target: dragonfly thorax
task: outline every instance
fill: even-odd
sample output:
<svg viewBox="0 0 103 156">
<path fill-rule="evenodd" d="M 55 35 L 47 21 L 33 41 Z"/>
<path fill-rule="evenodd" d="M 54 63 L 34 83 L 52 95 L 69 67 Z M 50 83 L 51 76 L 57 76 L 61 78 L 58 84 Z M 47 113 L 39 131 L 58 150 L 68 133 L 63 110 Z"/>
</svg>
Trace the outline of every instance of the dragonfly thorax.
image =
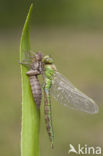
<svg viewBox="0 0 103 156">
<path fill-rule="evenodd" d="M 53 68 L 53 65 L 45 65 L 45 75 L 47 78 L 52 80 L 54 73 L 55 72 Z"/>
</svg>

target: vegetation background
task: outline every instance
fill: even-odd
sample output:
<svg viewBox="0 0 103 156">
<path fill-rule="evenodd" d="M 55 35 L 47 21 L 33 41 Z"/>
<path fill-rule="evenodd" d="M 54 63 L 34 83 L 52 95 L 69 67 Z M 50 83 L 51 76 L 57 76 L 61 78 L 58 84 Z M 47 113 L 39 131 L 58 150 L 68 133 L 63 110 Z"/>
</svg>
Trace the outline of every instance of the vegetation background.
<svg viewBox="0 0 103 156">
<path fill-rule="evenodd" d="M 53 116 L 53 120 L 55 136 L 55 145 L 54 150 L 51 149 L 49 140 L 46 132 L 44 118 L 43 101 L 41 108 L 41 121 L 40 142 L 41 156 L 57 156 L 55 155 L 63 156 L 67 156 L 70 143 L 76 147 L 78 144 L 92 146 L 103 146 L 103 120 L 102 122 L 103 114 L 103 94 L 102 96 L 103 90 L 103 0 L 83 0 L 36 0 L 38 1 L 33 1 L 35 5 L 34 10 L 32 15 L 31 28 L 31 41 L 32 49 L 35 51 L 41 50 L 44 54 L 51 54 L 59 71 L 65 75 L 76 86 L 89 96 L 93 98 L 98 104 L 100 108 L 99 114 L 95 115 L 91 115 L 81 112 L 73 110 L 68 109 L 64 106 L 60 105 L 53 100 L 52 104 Z M 0 68 L 1 72 L 0 81 L 0 102 L 1 106 L 0 117 L 0 155 L 5 156 L 20 156 L 20 141 L 21 119 L 21 86 L 19 60 L 19 45 L 20 41 L 21 33 L 23 26 L 31 1 L 27 0 L 1 0 L 0 3 Z"/>
</svg>

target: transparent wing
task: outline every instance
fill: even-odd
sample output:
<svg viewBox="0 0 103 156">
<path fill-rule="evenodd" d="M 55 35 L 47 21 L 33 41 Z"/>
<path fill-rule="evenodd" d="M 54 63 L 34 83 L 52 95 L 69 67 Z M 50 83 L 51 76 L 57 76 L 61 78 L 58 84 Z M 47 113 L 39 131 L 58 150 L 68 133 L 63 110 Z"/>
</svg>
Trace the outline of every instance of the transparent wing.
<svg viewBox="0 0 103 156">
<path fill-rule="evenodd" d="M 73 86 L 71 82 L 69 81 L 58 72 L 56 72 L 54 76 L 54 77 L 51 89 L 51 94 L 59 103 L 64 104 L 64 106 L 70 107 L 70 108 L 79 110 L 93 114 L 98 112 L 98 107 L 96 103 L 90 98 L 83 93 Z"/>
<path fill-rule="evenodd" d="M 31 51 L 24 51 L 24 57 L 21 63 L 22 64 L 29 69 L 31 68 L 31 65 L 35 58 L 35 53 Z"/>
</svg>

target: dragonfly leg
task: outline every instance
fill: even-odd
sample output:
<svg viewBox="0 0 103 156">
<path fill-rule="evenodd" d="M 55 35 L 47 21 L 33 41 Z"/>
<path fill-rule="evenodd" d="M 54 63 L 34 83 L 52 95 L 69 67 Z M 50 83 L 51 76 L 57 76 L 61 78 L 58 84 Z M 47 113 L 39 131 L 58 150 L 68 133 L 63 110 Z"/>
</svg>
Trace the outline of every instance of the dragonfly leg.
<svg viewBox="0 0 103 156">
<path fill-rule="evenodd" d="M 25 59 L 21 62 L 18 63 L 21 65 L 23 65 L 28 68 L 30 67 L 31 63 L 29 60 L 25 60 Z"/>
</svg>

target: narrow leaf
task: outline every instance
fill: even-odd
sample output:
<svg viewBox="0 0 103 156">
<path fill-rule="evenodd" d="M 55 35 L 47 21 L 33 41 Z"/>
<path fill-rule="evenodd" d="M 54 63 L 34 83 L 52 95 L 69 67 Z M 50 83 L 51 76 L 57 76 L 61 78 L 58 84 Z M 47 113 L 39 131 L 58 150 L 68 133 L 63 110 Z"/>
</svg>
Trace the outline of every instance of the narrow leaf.
<svg viewBox="0 0 103 156">
<path fill-rule="evenodd" d="M 26 74 L 27 70 L 23 65 L 21 65 L 21 69 L 22 87 L 22 124 L 21 141 L 21 156 L 39 156 L 39 131 L 40 117 L 40 113 L 38 109 L 37 111 L 36 105 L 33 99 L 31 90 L 28 77 Z M 26 52 L 30 50 L 30 33 L 29 35 L 30 29 L 30 18 L 33 6 L 33 4 L 31 4 L 26 20 L 24 26 L 22 33 L 20 45 L 20 61 L 21 63 L 24 57 L 25 53 Z"/>
</svg>

